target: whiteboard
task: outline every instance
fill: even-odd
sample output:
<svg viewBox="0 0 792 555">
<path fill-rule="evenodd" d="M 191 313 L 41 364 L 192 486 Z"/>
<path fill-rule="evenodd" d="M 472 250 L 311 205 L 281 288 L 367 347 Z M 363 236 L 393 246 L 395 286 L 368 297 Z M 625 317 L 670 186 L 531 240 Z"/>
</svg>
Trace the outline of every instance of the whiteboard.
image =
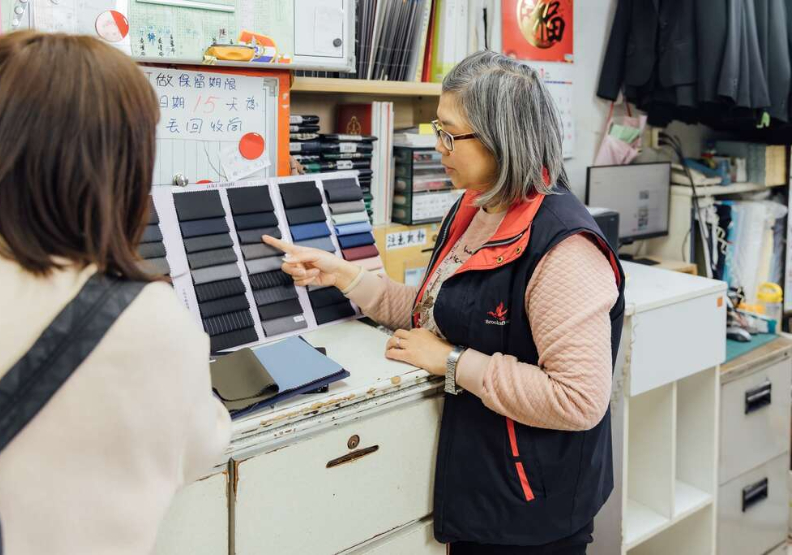
<svg viewBox="0 0 792 555">
<path fill-rule="evenodd" d="M 157 129 L 157 152 L 153 181 L 153 185 L 173 185 L 175 175 L 182 175 L 192 184 L 202 181 L 222 182 L 274 176 L 277 172 L 277 117 L 278 79 L 205 71 L 183 70 L 146 66 L 142 68 L 156 93 L 160 106 L 160 118 Z M 264 139 L 264 152 L 254 160 L 247 160 L 240 156 L 240 143 L 251 134 L 257 134 Z"/>
</svg>

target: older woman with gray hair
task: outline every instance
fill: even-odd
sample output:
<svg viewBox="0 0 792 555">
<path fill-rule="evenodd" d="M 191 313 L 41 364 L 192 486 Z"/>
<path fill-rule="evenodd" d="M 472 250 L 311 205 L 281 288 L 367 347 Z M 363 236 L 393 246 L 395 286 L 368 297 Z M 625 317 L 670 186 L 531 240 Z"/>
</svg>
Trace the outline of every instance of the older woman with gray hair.
<svg viewBox="0 0 792 555">
<path fill-rule="evenodd" d="M 480 52 L 466 58 L 445 77 L 434 127 L 442 162 L 455 187 L 465 191 L 444 219 L 424 281 L 417 287 L 400 284 L 322 251 L 296 247 L 266 236 L 263 240 L 286 251 L 283 268 L 300 285 L 335 285 L 373 319 L 395 330 L 384 355 L 445 378 L 445 400 L 437 455 L 434 498 L 435 539 L 449 545 L 451 554 L 581 554 L 592 540 L 594 518 L 613 488 L 609 402 L 612 372 L 622 328 L 624 276 L 616 256 L 581 202 L 569 191 L 562 156 L 562 131 L 555 105 L 537 73 L 527 65 L 492 52 Z"/>
</svg>

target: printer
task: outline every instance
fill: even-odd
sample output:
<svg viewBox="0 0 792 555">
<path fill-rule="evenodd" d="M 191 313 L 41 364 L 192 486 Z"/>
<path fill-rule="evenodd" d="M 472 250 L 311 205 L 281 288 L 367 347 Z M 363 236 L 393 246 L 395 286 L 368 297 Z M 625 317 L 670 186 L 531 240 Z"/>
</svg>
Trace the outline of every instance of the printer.
<svg viewBox="0 0 792 555">
<path fill-rule="evenodd" d="M 618 212 L 605 208 L 585 206 L 599 227 L 602 233 L 614 251 L 618 253 L 619 243 L 619 216 Z"/>
</svg>

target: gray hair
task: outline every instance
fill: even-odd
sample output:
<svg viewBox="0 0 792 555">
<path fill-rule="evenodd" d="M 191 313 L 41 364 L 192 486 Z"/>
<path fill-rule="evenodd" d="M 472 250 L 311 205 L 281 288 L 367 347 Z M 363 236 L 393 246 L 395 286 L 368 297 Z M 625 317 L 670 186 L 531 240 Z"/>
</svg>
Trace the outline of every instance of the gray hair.
<svg viewBox="0 0 792 555">
<path fill-rule="evenodd" d="M 481 142 L 496 158 L 499 168 L 497 180 L 491 188 L 477 199 L 478 206 L 495 206 L 514 203 L 525 198 L 534 190 L 546 195 L 558 192 L 556 185 L 568 187 L 568 181 L 563 165 L 561 120 L 555 104 L 537 72 L 525 63 L 491 51 L 480 51 L 465 58 L 447 74 L 442 83 L 442 93 L 453 93 L 461 106 L 469 124 Z M 544 184 L 543 167 L 549 172 L 549 185 Z"/>
</svg>

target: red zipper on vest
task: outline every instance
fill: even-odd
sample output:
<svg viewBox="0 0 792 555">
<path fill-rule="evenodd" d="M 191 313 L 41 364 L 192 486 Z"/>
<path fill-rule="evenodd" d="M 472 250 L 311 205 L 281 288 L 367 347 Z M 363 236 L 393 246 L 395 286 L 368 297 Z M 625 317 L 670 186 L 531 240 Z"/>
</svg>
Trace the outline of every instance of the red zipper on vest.
<svg viewBox="0 0 792 555">
<path fill-rule="evenodd" d="M 513 457 L 516 470 L 526 501 L 530 502 L 535 498 L 529 483 L 522 463 L 520 459 L 520 455 L 516 437 L 516 432 L 513 420 L 505 416 L 509 438 L 512 457 Z"/>
</svg>

